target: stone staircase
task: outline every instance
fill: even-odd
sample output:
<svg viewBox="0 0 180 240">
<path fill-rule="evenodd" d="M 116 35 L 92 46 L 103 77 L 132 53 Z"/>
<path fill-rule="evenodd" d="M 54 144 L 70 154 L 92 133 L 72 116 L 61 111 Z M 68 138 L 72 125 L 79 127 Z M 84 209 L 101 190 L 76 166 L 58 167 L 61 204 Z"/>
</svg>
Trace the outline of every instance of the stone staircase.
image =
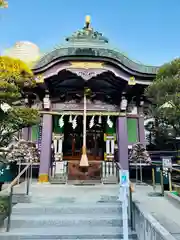
<svg viewBox="0 0 180 240">
<path fill-rule="evenodd" d="M 92 239 L 96 240 L 101 239 L 123 239 L 122 222 L 122 212 L 121 203 L 117 200 L 117 196 L 112 196 L 112 187 L 108 186 L 104 187 L 102 184 L 103 191 L 101 190 L 101 186 L 86 186 L 80 187 L 70 186 L 59 187 L 58 185 L 53 185 L 58 187 L 51 192 L 51 186 L 44 190 L 42 195 L 37 195 L 38 187 L 36 190 L 36 194 L 32 194 L 27 203 L 27 198 L 25 203 L 19 203 L 13 207 L 11 219 L 11 227 L 10 232 L 6 233 L 2 228 L 0 235 L 0 240 L 13 240 L 20 239 L 24 240 L 41 239 L 45 240 L 62 239 L 82 239 L 87 240 Z M 136 233 L 130 230 L 129 231 L 129 239 L 137 239 Z M 66 187 L 68 193 L 62 194 L 66 192 Z M 46 198 L 43 196 L 46 192 Z M 107 194 L 110 187 L 109 195 Z M 7 221 L 5 221 L 6 226 Z"/>
</svg>

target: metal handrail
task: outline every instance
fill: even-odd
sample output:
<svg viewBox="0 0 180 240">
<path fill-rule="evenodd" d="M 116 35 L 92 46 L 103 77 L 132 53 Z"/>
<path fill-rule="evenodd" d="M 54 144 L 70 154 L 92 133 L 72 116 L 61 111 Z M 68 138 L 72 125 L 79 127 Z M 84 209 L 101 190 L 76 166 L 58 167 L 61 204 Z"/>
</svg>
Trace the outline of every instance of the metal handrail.
<svg viewBox="0 0 180 240">
<path fill-rule="evenodd" d="M 173 188 L 173 186 L 175 186 L 173 182 L 172 175 L 173 170 L 175 172 L 176 172 L 180 173 L 180 169 L 178 169 L 173 167 L 171 168 L 170 168 L 168 173 L 169 175 L 169 191 L 172 192 Z"/>
<path fill-rule="evenodd" d="M 180 173 L 180 169 L 179 169 L 172 167 L 171 170 L 175 171 Z"/>
<path fill-rule="evenodd" d="M 132 204 L 133 206 L 132 201 L 132 189 L 131 182 L 129 179 L 129 184 L 130 182 L 129 187 L 129 209 L 128 213 L 129 211 L 130 222 L 131 230 L 134 230 L 135 228 L 133 218 L 133 209 Z M 120 163 L 121 162 L 116 162 L 114 159 L 113 162 L 114 162 L 116 167 L 119 171 L 123 169 Z"/>
<path fill-rule="evenodd" d="M 13 192 L 13 188 L 19 181 L 21 177 L 25 172 L 26 174 L 27 180 L 26 191 L 26 195 L 30 194 L 29 193 L 30 182 L 30 178 L 32 178 L 32 162 L 28 164 L 27 165 L 15 178 L 8 186 L 8 187 L 0 192 L 0 196 L 5 196 L 5 194 L 9 193 L 9 208 L 7 220 L 6 231 L 9 232 L 10 228 L 11 219 L 12 209 L 12 200 Z"/>
</svg>

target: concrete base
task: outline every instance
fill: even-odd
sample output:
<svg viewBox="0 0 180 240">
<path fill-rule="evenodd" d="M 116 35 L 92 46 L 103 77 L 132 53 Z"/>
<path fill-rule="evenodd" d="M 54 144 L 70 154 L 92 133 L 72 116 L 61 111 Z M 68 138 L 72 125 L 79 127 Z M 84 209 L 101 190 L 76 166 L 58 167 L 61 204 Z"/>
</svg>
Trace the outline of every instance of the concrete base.
<svg viewBox="0 0 180 240">
<path fill-rule="evenodd" d="M 45 183 L 49 182 L 49 178 L 48 174 L 40 174 L 39 177 L 38 182 L 41 183 Z"/>
<path fill-rule="evenodd" d="M 173 184 L 173 188 L 175 192 L 176 191 L 180 196 L 180 185 Z"/>
<path fill-rule="evenodd" d="M 102 178 L 102 180 L 101 180 L 103 184 L 117 184 L 118 182 L 118 178 L 114 176 L 110 176 Z"/>
<path fill-rule="evenodd" d="M 68 184 L 73 185 L 80 185 L 78 186 L 83 185 L 81 186 L 85 185 L 83 186 L 88 185 L 90 186 L 97 185 L 101 184 L 101 181 L 95 180 L 70 180 L 69 179 Z"/>
<path fill-rule="evenodd" d="M 174 193 L 169 192 L 165 192 L 164 194 L 165 198 L 169 200 L 172 204 L 175 204 L 179 209 L 180 205 L 180 197 L 173 194 Z"/>
<path fill-rule="evenodd" d="M 49 180 L 51 184 L 66 184 L 67 182 L 67 175 L 65 174 L 55 174 L 55 176 L 50 178 Z"/>
</svg>

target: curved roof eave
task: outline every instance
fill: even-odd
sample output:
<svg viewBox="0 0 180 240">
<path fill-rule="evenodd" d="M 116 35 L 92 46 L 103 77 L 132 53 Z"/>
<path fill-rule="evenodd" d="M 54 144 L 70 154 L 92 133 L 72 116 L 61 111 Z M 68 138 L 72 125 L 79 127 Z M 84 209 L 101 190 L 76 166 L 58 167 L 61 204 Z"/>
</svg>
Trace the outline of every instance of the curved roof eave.
<svg viewBox="0 0 180 240">
<path fill-rule="evenodd" d="M 67 44 L 58 48 L 49 53 L 48 53 L 41 57 L 41 58 L 36 64 L 33 68 L 32 70 L 37 71 L 41 71 L 43 67 L 44 68 L 48 67 L 49 64 L 59 59 L 59 58 L 79 56 L 80 57 L 102 57 L 116 60 L 118 62 L 123 65 L 129 69 L 140 73 L 154 75 L 158 72 L 159 68 L 160 67 L 154 66 L 150 66 L 141 64 L 130 59 L 126 56 L 117 50 L 109 47 L 107 43 L 107 46 L 103 44 L 95 44 L 97 45 L 91 44 L 87 44 L 87 42 L 77 44 L 77 42 L 69 45 Z"/>
</svg>

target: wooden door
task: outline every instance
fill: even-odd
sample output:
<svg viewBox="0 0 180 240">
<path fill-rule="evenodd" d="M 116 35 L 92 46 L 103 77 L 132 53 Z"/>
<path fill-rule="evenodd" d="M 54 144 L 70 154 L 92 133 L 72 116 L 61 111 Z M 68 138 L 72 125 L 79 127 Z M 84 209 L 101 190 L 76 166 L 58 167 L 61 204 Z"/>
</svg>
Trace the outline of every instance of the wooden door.
<svg viewBox="0 0 180 240">
<path fill-rule="evenodd" d="M 101 180 L 101 164 L 102 156 L 98 153 L 100 153 L 98 148 L 100 143 L 96 142 L 104 139 L 100 139 L 101 137 L 99 133 L 87 131 L 86 141 L 87 147 L 87 155 L 89 163 L 89 167 L 84 171 L 79 165 L 81 157 L 81 147 L 83 143 L 82 140 L 83 140 L 81 135 L 75 135 L 72 144 L 72 152 L 73 156 L 72 156 L 71 160 L 68 161 L 68 180 L 79 181 L 83 181 L 87 182 L 92 181 L 96 181 L 100 182 Z"/>
</svg>

